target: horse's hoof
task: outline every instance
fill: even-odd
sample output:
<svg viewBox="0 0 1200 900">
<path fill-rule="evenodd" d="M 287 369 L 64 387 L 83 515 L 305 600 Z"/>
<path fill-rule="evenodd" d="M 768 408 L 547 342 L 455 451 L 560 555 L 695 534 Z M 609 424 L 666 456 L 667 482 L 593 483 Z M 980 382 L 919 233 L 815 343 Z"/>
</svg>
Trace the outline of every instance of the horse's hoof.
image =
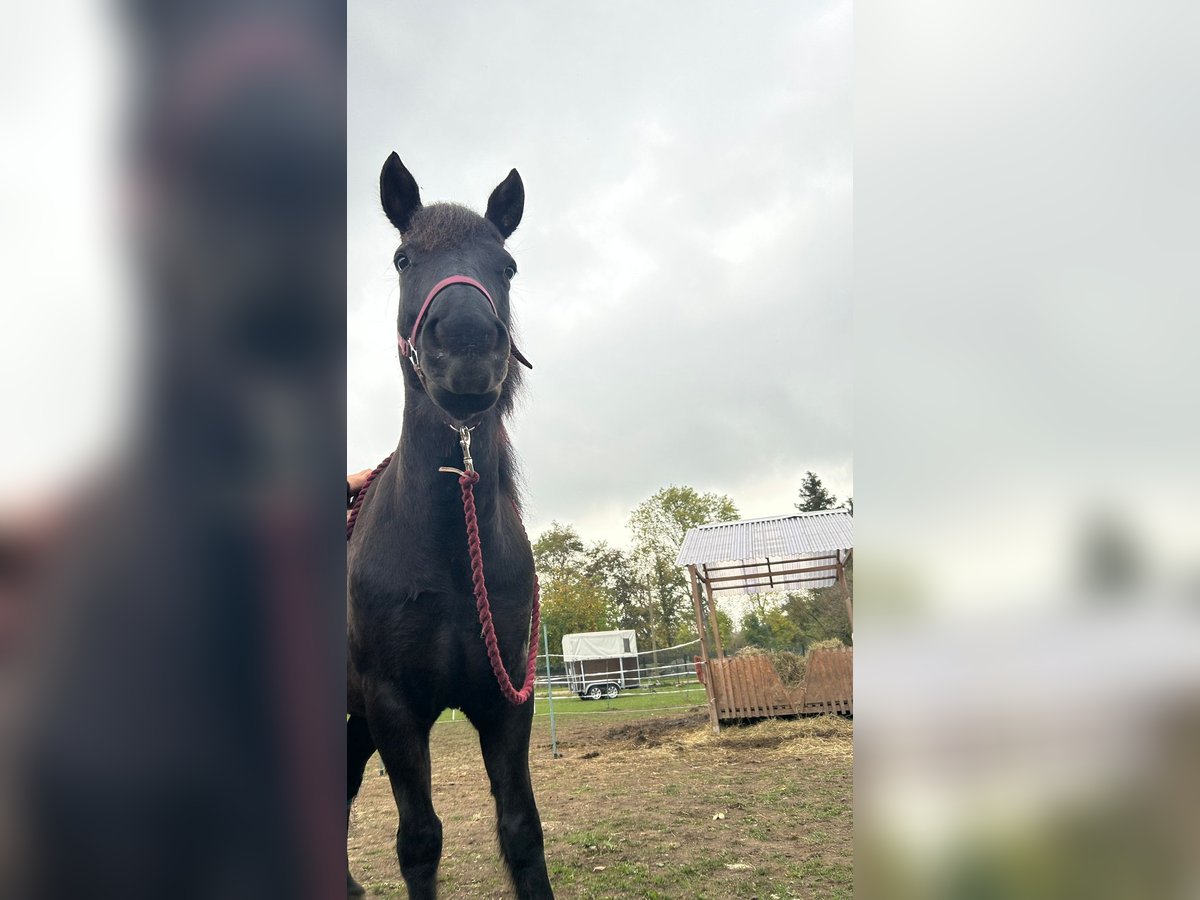
<svg viewBox="0 0 1200 900">
<path fill-rule="evenodd" d="M 358 898 L 366 896 L 365 888 L 355 880 L 349 871 L 347 873 L 347 898 Z"/>
</svg>

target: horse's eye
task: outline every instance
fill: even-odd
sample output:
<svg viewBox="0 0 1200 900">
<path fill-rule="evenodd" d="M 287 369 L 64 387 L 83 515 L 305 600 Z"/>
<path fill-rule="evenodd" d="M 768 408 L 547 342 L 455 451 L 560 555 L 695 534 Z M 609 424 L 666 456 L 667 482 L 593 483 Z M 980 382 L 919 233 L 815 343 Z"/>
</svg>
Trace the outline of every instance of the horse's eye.
<svg viewBox="0 0 1200 900">
<path fill-rule="evenodd" d="M 398 254 L 394 260 L 394 264 L 397 271 L 402 271 L 409 266 L 410 261 L 406 255 Z"/>
<path fill-rule="evenodd" d="M 504 277 L 510 281 L 516 274 L 516 269 L 512 266 L 506 266 L 503 271 Z"/>
</svg>

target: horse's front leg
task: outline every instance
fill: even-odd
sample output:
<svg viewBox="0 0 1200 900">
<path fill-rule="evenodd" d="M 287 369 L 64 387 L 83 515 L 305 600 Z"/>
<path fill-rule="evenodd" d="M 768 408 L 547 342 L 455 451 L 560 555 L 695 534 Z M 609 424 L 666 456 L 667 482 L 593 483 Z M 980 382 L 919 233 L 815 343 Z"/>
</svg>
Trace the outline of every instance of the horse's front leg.
<svg viewBox="0 0 1200 900">
<path fill-rule="evenodd" d="M 431 793 L 431 765 L 429 751 L 429 736 L 432 723 L 417 719 L 391 685 L 372 692 L 368 699 L 368 719 L 372 736 L 385 766 L 399 814 L 397 849 L 400 868 L 412 900 L 436 899 L 437 872 L 442 848 L 442 825 L 434 810 Z"/>
<path fill-rule="evenodd" d="M 545 861 L 543 831 L 531 784 L 528 762 L 528 754 L 533 703 L 528 703 L 515 707 L 503 702 L 502 708 L 474 723 L 479 731 L 482 754 L 495 801 L 499 845 L 519 900 L 552 900 L 553 896 Z"/>
</svg>

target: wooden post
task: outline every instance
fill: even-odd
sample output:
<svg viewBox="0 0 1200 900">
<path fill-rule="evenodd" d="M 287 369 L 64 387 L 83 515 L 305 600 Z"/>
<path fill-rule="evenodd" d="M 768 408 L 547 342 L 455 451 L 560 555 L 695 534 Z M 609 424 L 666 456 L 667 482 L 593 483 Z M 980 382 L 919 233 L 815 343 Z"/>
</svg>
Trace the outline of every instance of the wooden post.
<svg viewBox="0 0 1200 900">
<path fill-rule="evenodd" d="M 842 559 L 841 550 L 837 550 L 837 579 L 843 590 L 843 597 L 848 617 L 851 633 L 853 633 L 854 624 L 853 621 L 853 607 L 852 598 L 845 573 L 845 564 L 849 561 L 852 550 L 847 552 L 845 561 Z"/>
<path fill-rule="evenodd" d="M 713 634 L 713 640 L 716 650 L 716 654 L 718 658 L 724 658 L 723 648 L 720 636 L 718 622 L 716 616 L 716 608 L 715 601 L 708 573 L 707 566 L 704 566 L 705 581 L 704 579 L 706 593 L 708 601 L 708 615 Z"/>
<path fill-rule="evenodd" d="M 706 663 L 709 658 L 709 648 L 707 634 L 704 626 L 702 608 L 702 601 L 699 589 L 697 573 L 694 565 L 688 565 L 698 637 L 700 642 L 701 656 Z"/>
<path fill-rule="evenodd" d="M 710 724 L 715 734 L 720 732 L 719 719 L 717 715 L 712 668 L 708 665 L 709 661 L 708 646 L 701 609 L 701 602 L 696 565 L 689 565 L 688 568 L 698 636 L 700 641 L 701 657 L 704 664 L 706 693 L 708 700 L 708 711 Z"/>
</svg>

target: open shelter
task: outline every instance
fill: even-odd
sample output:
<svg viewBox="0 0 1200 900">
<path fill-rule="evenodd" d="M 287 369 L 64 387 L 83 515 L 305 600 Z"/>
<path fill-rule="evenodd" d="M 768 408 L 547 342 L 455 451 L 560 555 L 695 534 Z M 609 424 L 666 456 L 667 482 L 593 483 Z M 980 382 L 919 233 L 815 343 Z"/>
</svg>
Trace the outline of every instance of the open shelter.
<svg viewBox="0 0 1200 900">
<path fill-rule="evenodd" d="M 715 597 L 720 593 L 743 595 L 775 591 L 804 590 L 842 585 L 848 617 L 853 628 L 853 603 L 845 572 L 853 552 L 853 518 L 845 508 L 765 518 L 707 524 L 687 531 L 676 561 L 688 570 L 712 726 L 718 732 L 720 721 L 759 718 L 808 712 L 851 712 L 852 650 L 835 651 L 818 662 L 819 685 L 806 683 L 806 694 L 799 710 L 788 697 L 777 674 L 765 659 L 751 657 L 725 658 L 717 623 Z"/>
</svg>

